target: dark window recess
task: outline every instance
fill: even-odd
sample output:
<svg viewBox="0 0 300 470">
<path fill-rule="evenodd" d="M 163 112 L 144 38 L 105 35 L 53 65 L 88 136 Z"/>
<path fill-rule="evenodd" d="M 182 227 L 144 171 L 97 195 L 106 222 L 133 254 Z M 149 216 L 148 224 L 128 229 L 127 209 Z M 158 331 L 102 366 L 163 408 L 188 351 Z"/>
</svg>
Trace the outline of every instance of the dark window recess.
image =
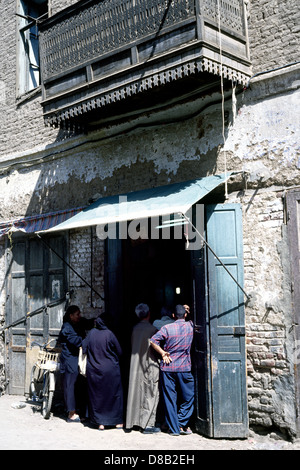
<svg viewBox="0 0 300 470">
<path fill-rule="evenodd" d="M 48 1 L 40 0 L 33 1 L 25 0 L 19 0 L 16 15 L 18 19 L 18 68 L 17 73 L 18 91 L 18 95 L 21 95 L 30 91 L 39 86 L 41 82 L 40 77 L 40 69 L 39 46 L 38 40 L 39 30 L 39 24 L 48 17 Z"/>
</svg>

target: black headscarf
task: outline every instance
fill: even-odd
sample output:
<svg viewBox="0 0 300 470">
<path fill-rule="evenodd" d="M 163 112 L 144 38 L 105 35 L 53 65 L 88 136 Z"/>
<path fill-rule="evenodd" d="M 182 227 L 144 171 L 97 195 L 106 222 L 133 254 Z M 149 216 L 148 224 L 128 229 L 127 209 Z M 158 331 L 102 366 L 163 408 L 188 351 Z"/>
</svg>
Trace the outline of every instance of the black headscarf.
<svg viewBox="0 0 300 470">
<path fill-rule="evenodd" d="M 108 328 L 105 323 L 103 317 L 104 316 L 100 316 L 96 319 L 95 326 L 96 328 L 100 330 L 107 330 Z"/>
</svg>

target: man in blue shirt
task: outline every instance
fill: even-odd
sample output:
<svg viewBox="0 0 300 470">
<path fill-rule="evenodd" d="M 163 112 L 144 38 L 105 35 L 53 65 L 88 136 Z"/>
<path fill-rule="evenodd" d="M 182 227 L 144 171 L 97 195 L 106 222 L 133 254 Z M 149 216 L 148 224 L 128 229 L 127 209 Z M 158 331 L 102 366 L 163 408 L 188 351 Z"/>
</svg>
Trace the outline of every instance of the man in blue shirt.
<svg viewBox="0 0 300 470">
<path fill-rule="evenodd" d="M 190 434 L 193 432 L 187 426 L 193 412 L 194 406 L 194 379 L 191 370 L 191 359 L 190 352 L 193 339 L 193 325 L 191 321 L 186 321 L 186 308 L 181 305 L 177 305 L 174 313 L 175 322 L 164 326 L 155 334 L 151 337 L 150 344 L 162 357 L 160 365 L 160 378 L 162 391 L 165 405 L 166 421 L 171 435 Z M 181 390 L 182 402 L 177 412 L 177 389 L 178 385 Z"/>
</svg>

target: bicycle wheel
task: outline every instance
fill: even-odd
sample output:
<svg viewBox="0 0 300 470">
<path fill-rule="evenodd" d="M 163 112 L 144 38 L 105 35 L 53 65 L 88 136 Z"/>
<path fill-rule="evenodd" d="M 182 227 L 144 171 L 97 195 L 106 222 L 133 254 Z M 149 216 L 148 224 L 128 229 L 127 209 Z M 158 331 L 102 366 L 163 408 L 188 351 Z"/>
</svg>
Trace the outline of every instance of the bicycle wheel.
<svg viewBox="0 0 300 470">
<path fill-rule="evenodd" d="M 50 416 L 53 398 L 54 392 L 54 384 L 55 386 L 54 374 L 50 372 L 45 372 L 44 379 L 43 393 L 42 402 L 42 415 L 44 419 L 48 419 Z"/>
<path fill-rule="evenodd" d="M 35 364 L 32 368 L 31 372 L 30 383 L 30 388 L 29 393 L 30 391 L 30 397 L 34 400 L 32 401 L 36 401 L 39 399 L 41 388 L 42 381 L 41 378 L 41 371 L 39 367 Z"/>
</svg>

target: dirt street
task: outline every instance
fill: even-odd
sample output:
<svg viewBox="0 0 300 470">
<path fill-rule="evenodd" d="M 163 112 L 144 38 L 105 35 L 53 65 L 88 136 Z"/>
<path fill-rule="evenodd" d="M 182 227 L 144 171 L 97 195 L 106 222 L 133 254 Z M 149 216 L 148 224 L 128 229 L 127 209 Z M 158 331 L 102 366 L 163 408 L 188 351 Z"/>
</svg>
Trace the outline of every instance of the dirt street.
<svg viewBox="0 0 300 470">
<path fill-rule="evenodd" d="M 108 459 L 105 463 L 113 463 L 108 460 L 118 457 L 111 451 L 119 451 L 117 455 L 121 455 L 120 451 L 134 451 L 140 450 L 147 451 L 145 455 L 157 454 L 157 451 L 165 451 L 169 454 L 184 453 L 182 458 L 186 460 L 186 454 L 192 455 L 201 450 L 300 450 L 300 440 L 293 443 L 281 439 L 274 433 L 267 436 L 261 436 L 250 432 L 250 438 L 243 440 L 236 440 L 212 439 L 206 438 L 196 433 L 185 436 L 170 436 L 163 432 L 153 435 L 145 435 L 138 431 L 126 432 L 122 430 L 111 429 L 99 431 L 89 426 L 78 423 L 67 423 L 63 416 L 51 416 L 49 420 L 43 419 L 40 413 L 32 403 L 20 396 L 2 395 L 0 399 L 0 450 L 97 450 L 108 451 L 103 454 L 103 459 Z M 136 466 L 133 461 L 131 466 Z"/>
</svg>

